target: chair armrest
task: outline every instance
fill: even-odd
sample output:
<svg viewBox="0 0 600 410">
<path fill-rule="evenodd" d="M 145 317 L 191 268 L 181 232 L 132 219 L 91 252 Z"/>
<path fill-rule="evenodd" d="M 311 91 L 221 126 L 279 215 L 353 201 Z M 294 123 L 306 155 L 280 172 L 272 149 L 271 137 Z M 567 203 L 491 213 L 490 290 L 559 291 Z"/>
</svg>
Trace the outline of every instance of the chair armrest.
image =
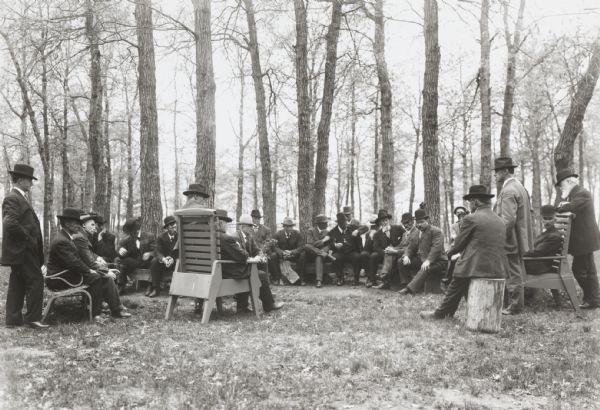
<svg viewBox="0 0 600 410">
<path fill-rule="evenodd" d="M 568 257 L 560 255 L 555 255 L 557 256 L 553 256 L 533 257 L 524 257 L 521 259 L 526 260 L 532 261 L 541 260 L 550 260 L 565 259 Z"/>
<path fill-rule="evenodd" d="M 69 270 L 67 269 L 64 270 L 51 275 L 46 275 L 45 278 L 50 279 L 52 279 L 56 277 L 61 275 L 62 274 L 67 272 Z"/>
<path fill-rule="evenodd" d="M 214 263 L 217 264 L 233 264 L 237 263 L 237 262 L 229 260 L 215 260 Z"/>
</svg>

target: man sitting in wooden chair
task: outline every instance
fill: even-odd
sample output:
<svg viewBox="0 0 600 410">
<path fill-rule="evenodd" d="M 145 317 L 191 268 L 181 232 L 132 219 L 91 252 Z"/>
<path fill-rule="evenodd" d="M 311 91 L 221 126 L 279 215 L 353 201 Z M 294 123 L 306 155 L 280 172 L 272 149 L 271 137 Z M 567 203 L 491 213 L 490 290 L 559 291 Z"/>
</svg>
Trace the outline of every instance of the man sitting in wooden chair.
<svg viewBox="0 0 600 410">
<path fill-rule="evenodd" d="M 233 220 L 227 216 L 227 211 L 223 210 L 216 210 L 216 214 L 219 220 L 217 230 L 219 233 L 221 259 L 235 261 L 235 264 L 222 264 L 222 271 L 223 279 L 243 279 L 249 277 L 248 265 L 247 262 L 250 257 L 258 256 L 259 248 L 254 242 L 251 232 L 252 228 L 249 218 L 240 221 L 243 228 L 239 232 L 238 237 L 227 234 L 227 224 Z M 262 271 L 258 271 L 259 278 L 261 282 L 259 293 L 259 297 L 262 303 L 264 312 L 281 309 L 284 305 L 283 302 L 275 302 L 271 291 L 266 273 Z M 248 293 L 240 293 L 235 296 L 237 304 L 237 312 L 250 312 L 248 305 Z"/>
</svg>

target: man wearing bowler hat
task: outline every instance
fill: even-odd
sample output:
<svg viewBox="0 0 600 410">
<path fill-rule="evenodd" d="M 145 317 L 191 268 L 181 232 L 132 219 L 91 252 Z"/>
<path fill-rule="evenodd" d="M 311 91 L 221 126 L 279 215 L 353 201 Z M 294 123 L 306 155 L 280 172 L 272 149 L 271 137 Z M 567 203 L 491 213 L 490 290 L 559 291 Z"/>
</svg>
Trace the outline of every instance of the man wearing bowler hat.
<svg viewBox="0 0 600 410">
<path fill-rule="evenodd" d="M 404 252 L 400 273 L 401 285 L 407 284 L 399 293 L 403 295 L 409 294 L 413 295 L 423 289 L 426 280 L 429 275 L 439 275 L 447 270 L 447 257 L 444 250 L 444 237 L 440 228 L 430 224 L 428 215 L 424 209 L 417 209 L 414 214 L 415 221 L 415 225 L 417 229 L 417 234 L 411 235 L 409 243 Z M 411 273 L 417 270 L 416 274 L 412 280 L 410 280 Z"/>
<path fill-rule="evenodd" d="M 424 318 L 441 319 L 453 317 L 463 296 L 466 297 L 471 279 L 476 278 L 496 278 L 501 279 L 506 277 L 505 226 L 503 220 L 491 210 L 491 198 L 495 195 L 488 193 L 488 188 L 480 184 L 469 187 L 469 193 L 462 197 L 469 202 L 472 213 L 465 216 L 462 222 L 460 230 L 448 255 L 460 255 L 456 263 L 454 274 L 442 302 L 435 311 L 424 311 L 419 314 Z"/>
<path fill-rule="evenodd" d="M 324 214 L 320 214 L 315 217 L 315 226 L 307 230 L 305 237 L 305 243 L 304 248 L 300 254 L 298 264 L 298 269 L 301 276 L 301 280 L 305 281 L 305 271 L 306 263 L 314 261 L 316 273 L 316 288 L 322 287 L 324 270 L 324 258 L 329 257 L 330 246 L 328 232 L 328 222 L 329 218 Z"/>
<path fill-rule="evenodd" d="M 264 250 L 264 246 L 265 242 L 271 239 L 271 231 L 268 227 L 261 223 L 262 215 L 258 209 L 253 209 L 250 215 L 254 224 L 253 229 L 253 236 L 256 243 L 259 248 Z"/>
<path fill-rule="evenodd" d="M 49 327 L 41 323 L 44 281 L 42 272 L 45 271 L 43 251 L 43 240 L 39 221 L 30 203 L 29 195 L 34 179 L 34 169 L 27 164 L 16 164 L 10 172 L 13 188 L 3 200 L 2 209 L 3 225 L 1 265 L 11 267 L 6 300 L 6 327 L 20 326 L 25 324 L 33 328 L 39 329 Z M 21 314 L 25 299 L 27 308 L 26 315 Z"/>
<path fill-rule="evenodd" d="M 160 292 L 160 287 L 163 277 L 168 274 L 172 274 L 175 268 L 175 263 L 178 258 L 178 251 L 174 248 L 178 240 L 178 236 L 176 220 L 174 216 L 167 216 L 164 220 L 163 228 L 165 231 L 156 239 L 155 255 L 150 264 L 150 270 L 152 278 L 152 283 L 145 295 L 151 298 L 159 296 Z"/>
<path fill-rule="evenodd" d="M 505 246 L 508 262 L 508 277 L 506 283 L 506 287 L 508 295 L 508 306 L 503 310 L 502 314 L 516 314 L 523 310 L 524 302 L 524 294 L 523 283 L 525 272 L 524 264 L 522 259 L 523 255 L 533 247 L 533 238 L 531 204 L 529 194 L 522 184 L 515 178 L 514 171 L 517 166 L 510 157 L 495 158 L 494 175 L 497 183 L 503 184 L 493 209 L 504 222 L 506 227 L 506 241 Z"/>
<path fill-rule="evenodd" d="M 372 273 L 377 270 L 379 263 L 383 263 L 381 275 L 382 283 L 378 286 L 374 287 L 378 289 L 389 289 L 392 272 L 393 267 L 397 258 L 399 251 L 398 247 L 406 230 L 400 225 L 391 225 L 392 216 L 387 210 L 379 209 L 376 222 L 380 229 L 373 235 L 373 251 L 370 257 L 370 266 L 369 271 Z"/>
<path fill-rule="evenodd" d="M 357 245 L 356 237 L 352 235 L 352 231 L 348 224 L 346 216 L 342 211 L 336 215 L 337 225 L 330 230 L 328 234 L 330 238 L 330 245 L 333 251 L 333 256 L 335 260 L 334 264 L 337 280 L 336 282 L 337 286 L 343 286 L 344 282 L 344 264 L 351 263 L 353 267 L 355 282 L 358 280 L 356 269 L 359 264 L 359 256 L 356 245 Z"/>
<path fill-rule="evenodd" d="M 198 183 L 193 183 L 195 184 L 190 184 L 187 190 L 183 192 L 183 195 L 186 196 L 186 202 L 183 206 L 183 209 L 192 208 L 207 208 L 208 204 L 207 199 L 210 197 L 204 184 Z"/>
<path fill-rule="evenodd" d="M 304 242 L 301 234 L 298 230 L 294 229 L 295 223 L 290 217 L 285 217 L 282 223 L 283 229 L 277 232 L 273 238 L 276 242 L 274 246 L 274 249 L 269 256 L 269 272 L 275 284 L 281 284 L 281 273 L 280 262 L 285 260 L 296 261 L 304 247 Z"/>
<path fill-rule="evenodd" d="M 347 220 L 347 223 L 350 224 L 350 223 L 353 218 L 353 211 L 352 207 L 347 205 L 342 208 L 342 211 L 345 216 Z"/>
<path fill-rule="evenodd" d="M 595 309 L 600 307 L 600 292 L 598 278 L 594 258 L 594 251 L 600 249 L 600 234 L 594 214 L 593 198 L 590 192 L 579 185 L 578 175 L 569 169 L 562 169 L 557 172 L 556 185 L 561 189 L 561 201 L 557 208 L 557 212 L 572 212 L 576 215 L 572 223 L 568 252 L 573 256 L 572 270 L 575 277 L 583 291 L 583 303 L 579 308 L 586 309 Z"/>
</svg>

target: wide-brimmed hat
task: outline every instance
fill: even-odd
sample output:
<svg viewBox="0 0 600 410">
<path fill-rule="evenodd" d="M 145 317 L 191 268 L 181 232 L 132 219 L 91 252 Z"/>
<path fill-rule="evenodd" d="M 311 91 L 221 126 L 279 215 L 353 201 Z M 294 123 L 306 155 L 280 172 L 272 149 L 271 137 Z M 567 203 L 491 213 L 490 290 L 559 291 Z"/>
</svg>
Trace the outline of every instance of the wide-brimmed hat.
<svg viewBox="0 0 600 410">
<path fill-rule="evenodd" d="M 378 212 L 376 220 L 377 225 L 378 224 L 380 220 L 385 218 L 390 219 L 392 218 L 392 216 L 388 211 L 384 209 L 380 209 Z"/>
<path fill-rule="evenodd" d="M 282 225 L 285 226 L 294 226 L 295 224 L 294 220 L 293 219 L 289 217 L 285 217 L 283 220 Z"/>
<path fill-rule="evenodd" d="M 208 198 L 209 194 L 207 192 L 205 185 L 199 183 L 189 184 L 188 190 L 184 191 L 183 194 L 184 195 L 196 194 L 205 197 L 203 198 Z"/>
<path fill-rule="evenodd" d="M 426 211 L 422 209 L 417 209 L 414 213 L 414 219 L 417 221 L 429 219 L 429 216 L 428 216 Z"/>
<path fill-rule="evenodd" d="M 453 214 L 456 215 L 457 211 L 462 210 L 466 215 L 468 212 L 468 210 L 463 206 L 456 206 L 453 211 Z"/>
<path fill-rule="evenodd" d="M 28 178 L 35 180 L 37 180 L 37 179 L 34 175 L 33 177 L 34 168 L 26 164 L 17 163 L 16 165 L 15 163 L 13 170 L 9 170 L 8 172 L 12 175 L 20 176 Z"/>
<path fill-rule="evenodd" d="M 167 228 L 170 225 L 177 222 L 174 216 L 170 215 L 166 217 L 165 217 L 163 221 L 163 228 Z"/>
<path fill-rule="evenodd" d="M 81 209 L 68 207 L 63 209 L 62 214 L 58 214 L 57 217 L 60 220 L 71 220 L 76 221 L 80 223 L 82 222 L 80 218 L 82 214 L 82 213 Z"/>
<path fill-rule="evenodd" d="M 352 207 L 350 206 L 344 206 L 342 210 L 342 211 L 345 215 L 349 215 L 352 214 Z"/>
<path fill-rule="evenodd" d="M 239 225 L 245 225 L 254 226 L 254 223 L 251 216 L 252 215 L 244 214 L 242 215 L 241 215 L 237 223 Z"/>
<path fill-rule="evenodd" d="M 407 213 L 403 213 L 401 217 L 401 223 L 407 223 L 413 220 L 414 219 L 411 213 L 409 212 L 405 212 Z"/>
<path fill-rule="evenodd" d="M 519 166 L 512 162 L 514 161 L 509 157 L 499 157 L 494 160 L 494 166 L 493 171 L 504 169 L 513 169 Z"/>
<path fill-rule="evenodd" d="M 547 217 L 547 218 L 556 216 L 555 215 L 555 207 L 552 205 L 542 205 L 540 209 L 540 214 L 542 218 Z"/>
<path fill-rule="evenodd" d="M 372 214 L 368 220 L 368 221 L 371 225 L 375 225 L 377 220 L 377 214 Z"/>
<path fill-rule="evenodd" d="M 232 220 L 228 215 L 227 211 L 223 209 L 218 209 L 215 211 L 215 215 L 219 218 L 217 219 L 223 220 L 227 222 L 232 222 Z"/>
<path fill-rule="evenodd" d="M 96 223 L 98 225 L 104 225 L 106 221 L 105 220 L 103 217 L 95 212 L 90 212 L 90 214 L 92 218 Z"/>
<path fill-rule="evenodd" d="M 569 177 L 578 177 L 580 176 L 571 169 L 567 168 L 558 171 L 556 175 L 556 181 L 555 186 L 558 186 L 565 179 Z"/>
<path fill-rule="evenodd" d="M 80 214 L 80 218 L 79 218 L 82 224 L 90 220 L 92 220 L 96 221 L 96 217 L 98 215 L 92 212 L 87 213 L 83 212 Z"/>
<path fill-rule="evenodd" d="M 464 200 L 468 200 L 476 198 L 491 198 L 495 196 L 494 194 L 490 194 L 487 187 L 483 185 L 474 185 L 469 188 L 469 190 L 468 194 L 464 195 L 463 198 Z"/>
<path fill-rule="evenodd" d="M 130 234 L 134 233 L 138 230 L 139 230 L 141 226 L 141 222 L 139 218 L 140 217 L 133 217 L 128 219 L 127 219 L 123 225 L 122 229 L 124 233 Z"/>
<path fill-rule="evenodd" d="M 259 210 L 257 209 L 253 209 L 250 214 L 251 217 L 254 218 L 262 218 L 262 216 Z"/>
<path fill-rule="evenodd" d="M 315 223 L 327 223 L 329 219 L 325 214 L 320 214 L 315 217 Z"/>
<path fill-rule="evenodd" d="M 346 215 L 342 212 L 338 212 L 336 215 L 336 219 L 337 221 L 344 220 L 344 221 L 347 220 Z"/>
</svg>

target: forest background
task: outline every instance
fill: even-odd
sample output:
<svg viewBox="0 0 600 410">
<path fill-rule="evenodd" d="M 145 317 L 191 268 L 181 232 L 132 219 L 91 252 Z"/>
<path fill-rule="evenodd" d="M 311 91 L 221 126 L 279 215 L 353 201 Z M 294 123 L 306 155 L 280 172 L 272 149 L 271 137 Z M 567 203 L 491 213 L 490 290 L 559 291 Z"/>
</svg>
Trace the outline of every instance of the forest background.
<svg viewBox="0 0 600 410">
<path fill-rule="evenodd" d="M 0 110 L 3 166 L 0 170 L 0 183 L 5 194 L 10 187 L 8 172 L 17 161 L 33 164 L 40 182 L 33 189 L 33 203 L 43 221 L 46 245 L 55 228 L 55 215 L 68 204 L 94 210 L 105 216 L 115 231 L 128 216 L 141 215 L 145 230 L 160 232 L 162 218 L 182 206 L 182 191 L 198 180 L 211 190 L 210 203 L 237 216 L 259 207 L 272 228 L 288 214 L 305 229 L 320 211 L 332 216 L 344 205 L 352 205 L 356 217 L 364 222 L 381 207 L 397 218 L 424 200 L 434 223 L 448 230 L 453 218 L 452 211 L 470 184 L 482 183 L 493 188 L 491 166 L 494 156 L 511 155 L 520 166 L 516 173 L 530 192 L 536 214 L 541 204 L 555 201 L 556 192 L 553 183 L 556 167 L 572 166 L 600 204 L 600 101 L 594 93 L 600 69 L 599 4 L 592 0 L 372 1 L 194 0 L 188 1 L 2 0 L 0 11 Z"/>
</svg>

